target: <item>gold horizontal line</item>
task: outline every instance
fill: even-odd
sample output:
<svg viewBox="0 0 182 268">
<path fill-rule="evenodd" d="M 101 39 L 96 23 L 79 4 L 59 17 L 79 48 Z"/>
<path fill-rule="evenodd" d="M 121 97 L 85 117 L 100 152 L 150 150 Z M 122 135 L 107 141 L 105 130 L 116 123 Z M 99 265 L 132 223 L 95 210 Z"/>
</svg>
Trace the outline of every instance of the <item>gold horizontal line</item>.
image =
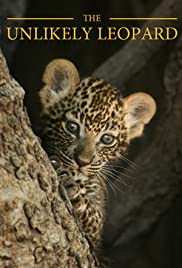
<svg viewBox="0 0 182 268">
<path fill-rule="evenodd" d="M 15 21 L 20 20 L 74 20 L 74 18 L 7 18 L 7 20 L 10 20 L 12 21 L 15 20 L 13 21 L 17 20 Z"/>
<path fill-rule="evenodd" d="M 177 20 L 177 18 L 109 18 L 109 20 Z"/>
</svg>

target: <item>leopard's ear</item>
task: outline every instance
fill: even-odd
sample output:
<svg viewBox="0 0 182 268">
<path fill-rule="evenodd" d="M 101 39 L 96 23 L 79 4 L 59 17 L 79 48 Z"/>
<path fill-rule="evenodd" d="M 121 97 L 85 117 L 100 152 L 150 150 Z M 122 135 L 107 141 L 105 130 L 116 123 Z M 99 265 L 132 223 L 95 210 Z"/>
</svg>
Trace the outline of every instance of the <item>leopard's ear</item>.
<svg viewBox="0 0 182 268">
<path fill-rule="evenodd" d="M 41 89 L 39 93 L 40 97 L 40 101 L 42 105 L 43 110 L 60 100 L 67 96 L 71 91 L 75 89 L 75 87 L 79 84 L 80 80 L 79 75 L 77 69 L 74 65 L 74 64 L 67 60 L 63 59 L 55 59 L 48 64 L 45 69 L 42 80 L 45 84 L 43 88 Z"/>
<path fill-rule="evenodd" d="M 141 136 L 143 132 L 144 128 L 145 125 L 148 124 L 154 115 L 156 111 L 156 104 L 153 98 L 149 95 L 145 93 L 134 93 L 124 99 L 124 106 L 125 118 L 126 126 L 128 130 L 128 139 L 130 140 L 137 137 Z"/>
</svg>

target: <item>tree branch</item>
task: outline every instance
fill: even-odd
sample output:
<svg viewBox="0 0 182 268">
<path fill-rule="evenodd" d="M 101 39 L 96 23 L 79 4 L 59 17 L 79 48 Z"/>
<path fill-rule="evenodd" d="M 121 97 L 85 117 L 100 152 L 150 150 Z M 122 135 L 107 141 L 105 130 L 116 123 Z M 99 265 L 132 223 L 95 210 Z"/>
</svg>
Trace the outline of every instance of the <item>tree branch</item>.
<svg viewBox="0 0 182 268">
<path fill-rule="evenodd" d="M 151 58 L 162 46 L 166 45 L 167 42 L 161 40 L 152 42 L 149 40 L 139 40 L 135 41 L 131 40 L 125 46 L 125 47 L 117 52 L 109 59 L 93 72 L 93 76 L 104 78 L 111 83 L 112 83 L 121 88 L 126 85 L 126 83 L 144 67 L 148 63 Z M 163 17 L 161 18 L 170 17 L 177 17 L 179 20 L 171 22 L 172 27 L 176 27 L 180 25 L 181 18 L 182 2 L 179 0 L 163 0 L 150 16 L 151 17 Z M 144 29 L 148 26 L 150 28 L 156 27 L 156 22 L 157 21 L 149 21 L 144 24 L 142 29 Z M 157 23 L 157 27 L 162 27 L 169 26 L 169 21 L 165 21 L 159 20 Z"/>
</svg>

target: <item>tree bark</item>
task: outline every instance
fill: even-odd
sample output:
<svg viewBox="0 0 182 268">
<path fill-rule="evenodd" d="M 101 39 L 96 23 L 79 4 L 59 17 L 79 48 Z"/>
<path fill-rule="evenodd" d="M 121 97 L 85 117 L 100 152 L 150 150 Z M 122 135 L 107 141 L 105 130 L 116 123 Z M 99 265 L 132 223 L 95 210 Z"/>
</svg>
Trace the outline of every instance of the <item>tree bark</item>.
<svg viewBox="0 0 182 268">
<path fill-rule="evenodd" d="M 26 111 L 23 107 L 23 103 L 24 91 L 20 86 L 10 75 L 5 61 L 1 52 L 0 55 L 0 172 L 1 176 L 0 183 L 0 268 L 48 267 L 100 267 L 90 245 L 79 228 L 72 214 L 71 206 L 65 201 L 60 197 L 65 195 L 63 189 L 50 163 L 46 154 L 41 147 L 38 139 L 32 131 Z"/>
</svg>

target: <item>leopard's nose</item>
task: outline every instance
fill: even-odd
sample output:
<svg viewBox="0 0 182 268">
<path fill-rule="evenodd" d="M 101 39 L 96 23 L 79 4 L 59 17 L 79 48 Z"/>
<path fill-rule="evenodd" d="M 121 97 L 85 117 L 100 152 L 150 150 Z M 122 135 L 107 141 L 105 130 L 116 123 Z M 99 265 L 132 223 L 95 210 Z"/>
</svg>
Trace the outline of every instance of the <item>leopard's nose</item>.
<svg viewBox="0 0 182 268">
<path fill-rule="evenodd" d="M 79 143 L 76 149 L 75 150 L 75 159 L 79 167 L 83 167 L 89 165 L 93 160 L 95 153 L 95 140 L 92 138 L 88 136 L 85 137 L 80 139 Z"/>
<path fill-rule="evenodd" d="M 92 160 L 93 159 L 83 159 L 78 156 L 76 156 L 76 161 L 80 168 L 81 167 L 86 166 L 90 164 Z"/>
</svg>

